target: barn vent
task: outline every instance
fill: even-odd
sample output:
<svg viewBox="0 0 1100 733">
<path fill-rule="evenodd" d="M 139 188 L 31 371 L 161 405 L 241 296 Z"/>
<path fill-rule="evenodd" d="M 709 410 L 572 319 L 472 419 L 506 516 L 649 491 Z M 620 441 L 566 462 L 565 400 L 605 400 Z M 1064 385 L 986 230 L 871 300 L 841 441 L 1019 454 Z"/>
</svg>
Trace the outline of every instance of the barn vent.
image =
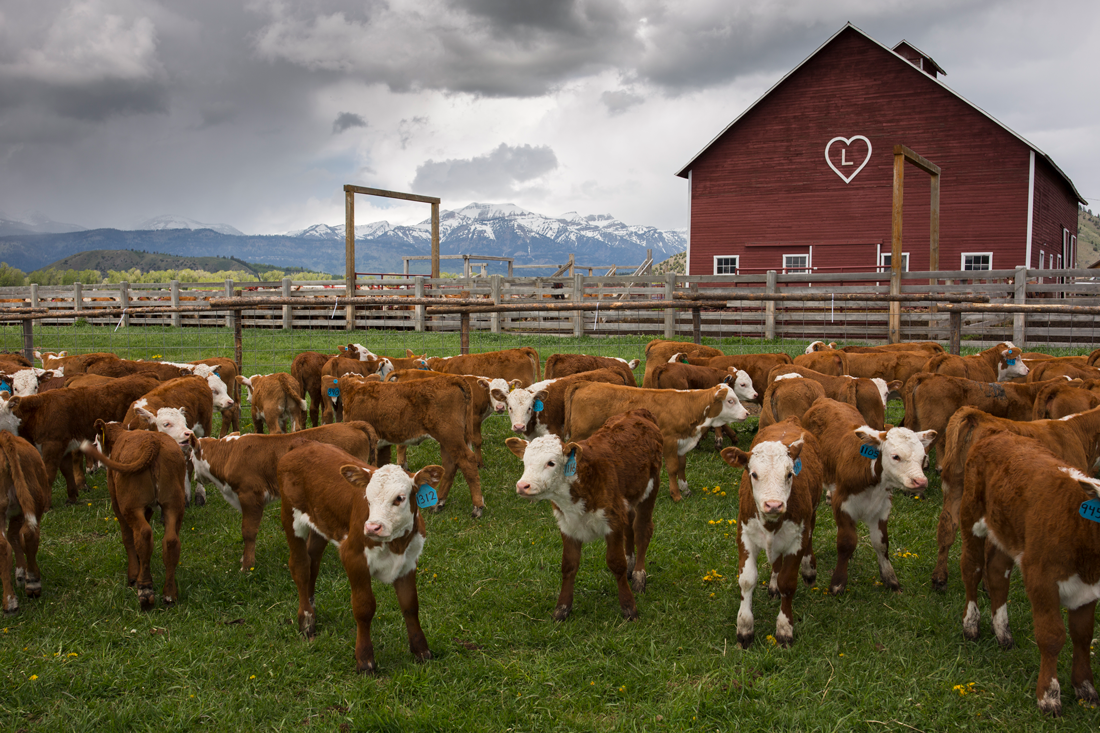
<svg viewBox="0 0 1100 733">
<path fill-rule="evenodd" d="M 893 51 L 907 60 L 915 66 L 934 78 L 938 78 L 938 75 L 946 75 L 946 73 L 931 57 L 924 53 L 908 42 L 903 40 L 893 48 Z"/>
</svg>

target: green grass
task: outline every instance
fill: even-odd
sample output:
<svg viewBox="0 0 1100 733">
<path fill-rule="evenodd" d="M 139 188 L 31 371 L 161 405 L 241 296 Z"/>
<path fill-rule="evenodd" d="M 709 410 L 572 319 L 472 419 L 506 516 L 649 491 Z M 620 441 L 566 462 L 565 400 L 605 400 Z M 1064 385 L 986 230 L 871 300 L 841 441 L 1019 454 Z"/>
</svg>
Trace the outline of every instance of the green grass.
<svg viewBox="0 0 1100 733">
<path fill-rule="evenodd" d="M 1017 578 L 1010 598 L 1017 648 L 1004 652 L 995 643 L 986 617 L 980 642 L 962 640 L 963 594 L 955 560 L 946 593 L 930 590 L 940 493 L 936 477 L 925 500 L 897 496 L 890 526 L 891 555 L 904 591 L 896 595 L 880 588 L 874 555 L 862 526 L 847 593 L 835 598 L 821 592 L 835 562 L 835 527 L 827 505 L 820 508 L 816 542 L 821 586 L 800 588 L 795 598 L 795 644 L 787 650 L 769 644 L 779 606 L 761 587 L 754 597 L 757 642 L 748 650 L 737 649 L 736 500 L 738 477 L 706 443 L 690 455 L 688 474 L 694 495 L 674 505 L 663 486 L 655 513 L 656 530 L 648 558 L 649 586 L 638 599 L 640 621 L 623 623 L 601 544 L 585 546 L 572 617 L 560 624 L 550 619 L 560 584 L 561 539 L 547 505 L 522 501 L 513 490 L 522 465 L 502 444 L 509 432 L 506 418 L 492 417 L 485 422 L 483 484 L 488 510 L 481 521 L 469 519 L 470 495 L 460 477 L 443 514 L 428 514 L 428 541 L 419 565 L 420 616 L 435 659 L 414 664 L 393 590 L 375 584 L 379 608 L 372 631 L 380 674 L 370 678 L 354 673 L 354 629 L 346 580 L 334 551 L 326 553 L 317 590 L 318 636 L 308 643 L 295 632 L 296 593 L 286 566 L 287 550 L 275 506 L 265 512 L 253 571 L 240 573 L 240 516 L 212 489 L 207 506 L 188 510 L 184 523 L 179 604 L 142 614 L 133 591 L 125 587 L 125 558 L 101 473 L 76 507 L 64 506 L 62 483 L 54 485 L 55 508 L 42 522 L 43 597 L 31 602 L 20 593 L 21 612 L 0 621 L 1 727 L 8 730 L 311 730 L 658 731 L 671 730 L 1029 730 L 1056 725 L 1038 713 L 1033 696 L 1038 667 L 1028 603 Z M 99 328 L 40 333 L 46 348 L 117 349 L 126 337 L 132 355 L 185 359 L 233 352 L 223 332 Z M 326 349 L 347 341 L 345 333 L 246 333 L 246 363 L 286 365 L 296 349 Z M 380 353 L 457 353 L 457 336 L 370 332 L 355 337 Z M 536 344 L 544 358 L 556 348 L 640 357 L 646 336 L 619 342 L 544 338 Z M 1065 730 L 1095 730 L 1100 712 L 1076 706 L 1068 688 L 1068 648 L 1061 658 Z M 474 350 L 520 345 L 521 338 L 475 335 Z M 412 465 L 438 462 L 438 448 L 431 443 L 409 450 Z M 158 594 L 163 575 L 158 547 L 153 571 Z M 742 448 L 751 440 L 752 420 L 739 427 Z M 786 343 L 760 349 L 799 352 L 804 344 Z M 728 350 L 754 350 L 754 344 L 724 343 Z M 962 696 L 954 687 L 970 683 L 974 691 Z M 901 421 L 895 402 L 887 420 Z M 702 580 L 713 569 L 721 579 Z"/>
</svg>

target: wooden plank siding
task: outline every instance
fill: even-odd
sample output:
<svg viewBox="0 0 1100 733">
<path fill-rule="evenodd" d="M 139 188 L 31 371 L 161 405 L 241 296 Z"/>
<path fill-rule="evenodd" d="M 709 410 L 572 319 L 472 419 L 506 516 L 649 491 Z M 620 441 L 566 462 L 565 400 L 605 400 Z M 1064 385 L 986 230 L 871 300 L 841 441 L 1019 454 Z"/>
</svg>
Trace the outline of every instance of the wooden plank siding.
<svg viewBox="0 0 1100 733">
<path fill-rule="evenodd" d="M 810 251 L 815 273 L 865 271 L 875 268 L 879 251 L 890 253 L 894 144 L 904 144 L 940 167 L 940 270 L 958 269 L 964 252 L 993 252 L 993 270 L 1031 264 L 1025 261 L 1031 148 L 1022 140 L 913 65 L 849 25 L 778 84 L 680 172 L 691 179 L 689 275 L 712 275 L 714 256 L 736 255 L 741 273 L 782 272 L 782 255 Z M 1077 235 L 1076 194 L 1060 173 L 1037 154 L 1034 236 L 1060 242 L 1062 225 Z M 903 251 L 909 253 L 909 271 L 928 270 L 930 177 L 907 163 L 904 177 Z M 866 166 L 847 184 L 826 162 L 826 144 L 835 137 L 851 138 L 860 134 L 871 141 L 872 151 Z M 836 142 L 831 159 L 840 160 Z M 852 143 L 851 153 L 858 153 L 860 143 Z"/>
</svg>

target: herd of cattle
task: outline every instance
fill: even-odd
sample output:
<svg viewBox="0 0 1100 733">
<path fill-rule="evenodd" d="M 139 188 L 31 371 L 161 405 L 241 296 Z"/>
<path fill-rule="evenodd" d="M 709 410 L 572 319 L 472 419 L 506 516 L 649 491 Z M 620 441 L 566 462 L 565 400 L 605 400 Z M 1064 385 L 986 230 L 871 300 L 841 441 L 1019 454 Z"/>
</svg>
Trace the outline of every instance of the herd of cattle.
<svg viewBox="0 0 1100 733">
<path fill-rule="evenodd" d="M 1037 697 L 1040 709 L 1057 715 L 1061 708 L 1056 662 L 1066 637 L 1059 607 L 1068 607 L 1074 692 L 1082 702 L 1099 703 L 1089 660 L 1096 601 L 1100 598 L 1100 482 L 1091 477 L 1100 459 L 1100 348 L 1089 355 L 1057 358 L 1002 343 L 972 356 L 950 356 L 935 342 L 839 348 L 816 341 L 794 359 L 783 353 L 728 355 L 708 346 L 654 339 L 646 346 L 643 386 L 637 387 L 636 360 L 558 353 L 542 362 L 532 347 L 453 357 L 384 357 L 351 343 L 336 354 L 300 353 L 288 373 L 243 377 L 230 359 L 212 358 L 189 363 L 130 361 L 109 353 L 39 355 L 41 369 L 17 354 L 0 354 L 0 509 L 9 519 L 6 535 L 0 526 L 0 569 L 5 613 L 18 611 L 15 583 L 32 599 L 43 592 L 36 556 L 40 518 L 52 506 L 51 486 L 60 469 L 72 504 L 85 484 L 85 459 L 106 465 L 110 495 L 128 558 L 128 580 L 144 609 L 154 605 L 151 515 L 159 505 L 163 520 L 164 604 L 175 603 L 180 526 L 187 503 L 205 503 L 205 484 L 212 484 L 242 516 L 242 570 L 255 564 L 256 539 L 265 505 L 278 499 L 299 601 L 298 628 L 308 638 L 315 633 L 314 590 L 322 552 L 336 544 L 351 585 L 358 671 L 375 671 L 370 626 L 375 607 L 370 578 L 394 586 L 408 629 L 410 649 L 418 661 L 431 657 L 419 620 L 415 570 L 426 534 L 421 509 L 442 510 L 459 470 L 470 488 L 473 518 L 482 517 L 482 420 L 506 412 L 515 433 L 505 444 L 524 463 L 516 494 L 550 502 L 563 540 L 562 583 L 553 618 L 568 617 L 583 543 L 604 538 L 623 617 L 636 618 L 662 465 L 675 502 L 689 494 L 686 457 L 708 431 L 732 436 L 735 445 L 720 450 L 723 461 L 742 470 L 737 531 L 741 601 L 736 623 L 738 643 L 745 648 L 754 640 L 752 601 L 761 550 L 771 565 L 768 593 L 781 598 L 774 639 L 790 645 L 797 575 L 810 585 L 818 574 L 812 534 L 823 488 L 837 527 L 837 558 L 828 589 L 843 593 L 860 521 L 867 525 L 884 587 L 900 589 L 887 549 L 892 491 L 924 493 L 933 448 L 943 494 L 933 586 L 946 586 L 949 548 L 962 530 L 961 573 L 966 595 L 962 629 L 968 639 L 979 635 L 978 585 L 989 593 L 993 631 L 1003 647 L 1012 645 L 1006 604 L 1011 567 L 1019 564 L 1031 604 L 1041 660 Z M 406 470 L 405 448 L 432 438 L 439 444 L 442 465 Z M 747 451 L 727 428 L 749 415 L 742 401 L 759 404 L 759 428 Z M 246 386 L 255 433 L 239 435 L 240 385 Z M 886 424 L 886 404 L 892 395 L 905 403 L 902 426 Z M 213 411 L 221 412 L 221 437 L 212 436 Z"/>
</svg>

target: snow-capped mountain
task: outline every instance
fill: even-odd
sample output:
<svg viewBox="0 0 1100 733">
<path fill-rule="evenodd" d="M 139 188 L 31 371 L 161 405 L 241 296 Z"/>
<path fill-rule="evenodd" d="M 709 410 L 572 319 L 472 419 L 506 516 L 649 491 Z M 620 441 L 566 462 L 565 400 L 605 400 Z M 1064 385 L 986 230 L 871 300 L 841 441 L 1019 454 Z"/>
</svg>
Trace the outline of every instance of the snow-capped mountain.
<svg viewBox="0 0 1100 733">
<path fill-rule="evenodd" d="M 31 211 L 14 213 L 6 212 L 0 213 L 0 236 L 15 234 L 36 234 L 65 233 L 79 231 L 87 228 L 80 225 L 55 221 L 40 213 Z"/>
<path fill-rule="evenodd" d="M 161 215 L 144 221 L 137 226 L 135 230 L 153 231 L 177 229 L 197 230 L 204 229 L 209 229 L 224 234 L 239 236 L 243 236 L 243 232 L 227 224 L 213 224 L 205 223 L 184 217 L 173 215 Z"/>
</svg>

